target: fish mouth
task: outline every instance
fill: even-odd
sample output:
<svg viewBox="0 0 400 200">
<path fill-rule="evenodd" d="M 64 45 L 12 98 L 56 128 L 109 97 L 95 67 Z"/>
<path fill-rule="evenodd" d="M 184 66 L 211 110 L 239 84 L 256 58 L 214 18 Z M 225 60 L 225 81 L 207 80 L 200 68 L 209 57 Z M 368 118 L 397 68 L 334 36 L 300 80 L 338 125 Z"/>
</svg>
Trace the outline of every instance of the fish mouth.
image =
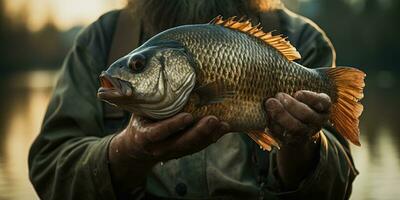
<svg viewBox="0 0 400 200">
<path fill-rule="evenodd" d="M 103 71 L 99 78 L 101 87 L 98 89 L 97 96 L 101 99 L 108 100 L 122 97 L 126 96 L 130 96 L 132 94 L 132 90 L 128 84 L 116 78 L 111 77 L 110 75 Z"/>
</svg>

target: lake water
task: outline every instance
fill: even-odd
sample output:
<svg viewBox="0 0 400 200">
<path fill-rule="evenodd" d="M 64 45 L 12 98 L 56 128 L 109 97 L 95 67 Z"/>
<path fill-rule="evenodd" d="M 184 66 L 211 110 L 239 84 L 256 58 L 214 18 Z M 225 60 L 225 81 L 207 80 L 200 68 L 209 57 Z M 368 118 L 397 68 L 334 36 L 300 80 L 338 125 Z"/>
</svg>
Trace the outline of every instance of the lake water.
<svg viewBox="0 0 400 200">
<path fill-rule="evenodd" d="M 39 131 L 41 122 L 50 96 L 56 73 L 49 71 L 34 71 L 36 72 L 23 73 L 6 77 L 0 77 L 0 175 L 0 199 L 13 200 L 38 199 L 28 179 L 27 158 L 29 147 Z M 362 147 L 353 147 L 353 154 L 357 167 L 360 172 L 353 185 L 353 194 L 351 199 L 359 200 L 374 199 L 384 200 L 400 199 L 400 125 L 397 114 L 397 102 L 400 102 L 396 94 L 393 83 L 390 87 L 379 88 L 379 78 L 378 82 L 372 81 L 376 87 L 371 87 L 366 91 L 365 108 L 361 125 L 362 133 Z M 372 91 L 381 91 L 375 93 Z"/>
</svg>

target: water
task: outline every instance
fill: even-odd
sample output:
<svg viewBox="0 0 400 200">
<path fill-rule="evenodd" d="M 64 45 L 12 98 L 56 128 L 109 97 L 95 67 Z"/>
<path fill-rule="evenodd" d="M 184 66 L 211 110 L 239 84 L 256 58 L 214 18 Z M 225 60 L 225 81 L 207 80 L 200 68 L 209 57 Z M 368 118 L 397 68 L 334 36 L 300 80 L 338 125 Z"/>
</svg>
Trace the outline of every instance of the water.
<svg viewBox="0 0 400 200">
<path fill-rule="evenodd" d="M 41 121 L 43 116 L 50 96 L 52 83 L 55 76 L 55 72 L 38 71 L 40 72 L 24 73 L 8 77 L 1 77 L 0 81 L 1 85 L 0 90 L 1 95 L 0 104 L 1 111 L 0 114 L 0 199 L 7 199 L 11 200 L 22 199 L 38 199 L 28 179 L 27 158 L 30 145 L 38 133 L 40 128 Z"/>
<path fill-rule="evenodd" d="M 55 76 L 54 72 L 39 71 L 19 74 L 7 77 L 0 77 L 0 148 L 0 199 L 13 200 L 38 199 L 28 179 L 27 158 L 29 147 L 39 131 L 41 122 L 49 99 Z M 362 148 L 354 147 L 353 154 L 357 167 L 361 174 L 356 179 L 353 185 L 353 194 L 351 199 L 359 200 L 372 199 L 399 199 L 400 195 L 399 187 L 400 183 L 400 136 L 399 132 L 400 126 L 398 121 L 396 105 L 399 100 L 394 89 L 388 88 L 384 89 L 378 88 L 379 84 L 374 84 L 376 79 L 372 79 L 371 85 L 377 85 L 377 88 L 369 87 L 364 103 L 366 107 L 361 126 L 362 132 Z M 376 81 L 379 83 L 379 75 Z"/>
</svg>

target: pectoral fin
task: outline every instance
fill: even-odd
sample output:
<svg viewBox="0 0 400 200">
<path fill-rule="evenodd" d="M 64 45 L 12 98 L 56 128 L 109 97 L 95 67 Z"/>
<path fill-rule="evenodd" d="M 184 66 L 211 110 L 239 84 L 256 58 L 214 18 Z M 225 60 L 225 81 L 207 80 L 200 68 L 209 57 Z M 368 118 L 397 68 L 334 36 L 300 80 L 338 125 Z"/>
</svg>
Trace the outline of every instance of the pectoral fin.
<svg viewBox="0 0 400 200">
<path fill-rule="evenodd" d="M 271 151 L 273 146 L 277 148 L 280 149 L 279 143 L 268 133 L 266 132 L 268 131 L 267 129 L 264 131 L 251 131 L 247 133 L 263 150 Z"/>
<path fill-rule="evenodd" d="M 194 93 L 198 95 L 198 102 L 195 102 L 196 106 L 202 106 L 211 104 L 220 103 L 228 99 L 233 97 L 235 93 L 234 91 L 229 89 L 229 88 L 226 84 L 221 81 L 216 81 L 206 84 L 194 89 Z"/>
</svg>

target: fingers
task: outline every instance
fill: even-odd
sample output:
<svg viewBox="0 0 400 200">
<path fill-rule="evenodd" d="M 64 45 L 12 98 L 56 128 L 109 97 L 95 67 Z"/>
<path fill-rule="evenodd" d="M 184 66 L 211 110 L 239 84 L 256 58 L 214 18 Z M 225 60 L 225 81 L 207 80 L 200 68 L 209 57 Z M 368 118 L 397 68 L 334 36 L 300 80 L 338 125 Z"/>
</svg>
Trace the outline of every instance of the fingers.
<svg viewBox="0 0 400 200">
<path fill-rule="evenodd" d="M 266 104 L 266 108 L 268 113 L 271 118 L 271 124 L 277 123 L 278 124 L 283 128 L 283 131 L 287 131 L 291 133 L 302 132 L 306 129 L 306 128 L 305 124 L 304 124 L 293 116 L 278 99 L 274 98 L 271 98 L 267 100 Z M 273 129 L 277 129 L 277 127 L 272 127 Z M 276 133 L 276 132 L 272 134 L 280 134 L 282 133 Z"/>
<path fill-rule="evenodd" d="M 265 103 L 265 108 L 266 106 L 268 121 L 269 119 L 268 127 L 272 134 L 279 139 L 287 144 L 292 143 L 298 140 L 301 141 L 308 138 L 318 132 L 322 128 L 323 124 L 327 122 L 329 118 L 329 112 L 331 104 L 330 98 L 325 94 L 320 94 L 308 91 L 299 91 L 293 97 L 284 93 L 279 93 L 273 98 L 268 99 Z"/>
<path fill-rule="evenodd" d="M 187 113 L 182 113 L 165 120 L 157 122 L 149 122 L 137 117 L 132 117 L 131 121 L 129 126 L 134 137 L 131 147 L 135 152 L 142 152 L 139 154 L 149 157 L 146 159 L 163 160 L 167 160 L 184 156 L 201 150 L 210 144 L 215 142 L 230 129 L 229 124 L 222 122 L 215 116 L 208 116 L 203 118 L 192 127 L 193 128 L 187 129 L 193 125 L 193 116 Z M 175 134 L 179 132 L 181 134 Z"/>
<path fill-rule="evenodd" d="M 144 133 L 149 141 L 150 142 L 154 143 L 155 142 L 161 141 L 178 132 L 183 130 L 189 126 L 193 123 L 193 117 L 191 114 L 187 113 L 180 113 L 180 114 L 162 121 L 161 121 L 147 125 L 146 131 Z"/>
<path fill-rule="evenodd" d="M 129 124 L 127 128 L 127 132 L 131 133 L 132 142 L 136 148 L 144 148 L 150 144 L 158 142 L 163 140 L 186 128 L 192 124 L 193 120 L 192 114 L 185 113 L 181 113 L 177 115 L 162 121 L 156 122 L 151 122 L 143 118 L 133 115 L 132 116 Z"/>
<path fill-rule="evenodd" d="M 294 117 L 302 122 L 306 124 L 316 125 L 318 126 L 326 122 L 328 118 L 328 114 L 324 114 L 318 113 L 307 105 L 301 102 L 289 95 L 284 93 L 277 93 L 276 97 L 282 104 L 287 111 Z M 315 95 L 319 95 L 317 94 L 315 93 Z"/>
<path fill-rule="evenodd" d="M 195 146 L 201 147 L 208 143 L 215 140 L 218 136 L 219 121 L 216 117 L 212 116 L 207 116 L 209 117 L 205 117 L 198 122 L 195 126 L 188 131 L 181 137 L 174 141 L 174 145 L 176 145 L 176 149 L 179 151 L 183 152 L 190 149 Z"/>
<path fill-rule="evenodd" d="M 295 99 L 302 102 L 310 107 L 316 111 L 322 113 L 328 113 L 330 110 L 331 104 L 331 100 L 329 96 L 327 94 L 323 93 L 317 93 L 309 91 L 303 90 L 297 92 L 293 95 Z"/>
<path fill-rule="evenodd" d="M 164 159 L 168 159 L 175 158 L 190 154 L 201 150 L 206 147 L 210 144 L 215 142 L 221 137 L 228 132 L 230 128 L 228 124 L 224 122 L 220 122 L 215 116 L 208 116 L 203 118 L 192 128 L 178 137 L 177 138 L 173 138 L 161 144 L 153 151 L 153 155 Z"/>
</svg>

